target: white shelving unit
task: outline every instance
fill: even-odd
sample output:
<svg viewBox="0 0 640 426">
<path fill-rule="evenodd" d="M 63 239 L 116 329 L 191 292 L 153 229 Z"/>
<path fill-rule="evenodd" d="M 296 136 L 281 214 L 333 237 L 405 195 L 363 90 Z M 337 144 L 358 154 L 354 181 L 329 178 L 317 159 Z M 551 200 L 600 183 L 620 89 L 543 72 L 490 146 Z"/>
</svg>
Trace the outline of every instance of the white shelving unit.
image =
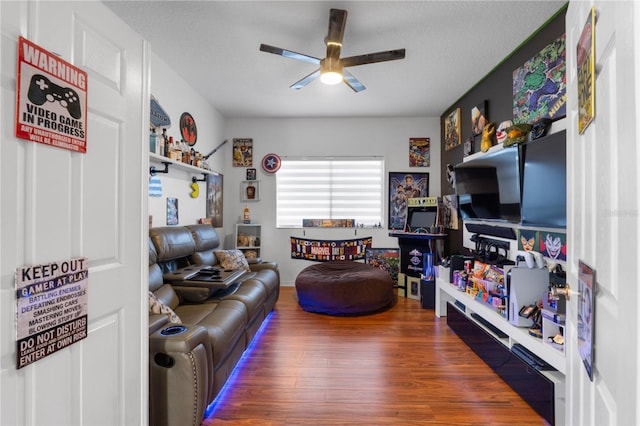
<svg viewBox="0 0 640 426">
<path fill-rule="evenodd" d="M 476 313 L 495 327 L 507 335 L 509 339 L 501 339 L 509 348 L 517 342 L 558 370 L 563 379 L 566 372 L 566 360 L 563 352 L 545 343 L 540 339 L 529 335 L 527 328 L 514 326 L 487 304 L 478 301 L 465 292 L 460 291 L 443 277 L 449 277 L 449 269 L 440 267 L 440 273 L 436 281 L 436 316 L 441 317 L 446 316 L 446 303 L 458 301 L 466 307 L 466 314 L 473 320 L 470 316 L 471 313 Z"/>
<path fill-rule="evenodd" d="M 235 248 L 242 251 L 248 259 L 261 257 L 261 224 L 236 224 L 235 229 L 234 242 L 235 240 Z"/>
<path fill-rule="evenodd" d="M 477 300 L 465 292 L 459 290 L 453 285 L 449 283 L 449 269 L 440 266 L 436 280 L 435 313 L 437 317 L 447 317 L 447 303 L 453 304 L 464 317 L 484 331 L 507 349 L 511 349 L 514 344 L 520 344 L 553 367 L 558 371 L 549 370 L 537 371 L 552 383 L 554 387 L 555 425 L 560 425 L 564 424 L 566 359 L 563 349 L 543 341 L 546 339 L 536 338 L 530 335 L 527 328 L 514 326 L 491 306 Z M 562 326 L 549 320 L 549 324 L 543 324 L 543 334 L 547 335 L 556 334 Z M 496 334 L 496 329 L 500 331 L 502 335 Z M 549 327 L 545 332 L 544 326 Z M 485 322 L 480 321 L 478 317 Z"/>
</svg>

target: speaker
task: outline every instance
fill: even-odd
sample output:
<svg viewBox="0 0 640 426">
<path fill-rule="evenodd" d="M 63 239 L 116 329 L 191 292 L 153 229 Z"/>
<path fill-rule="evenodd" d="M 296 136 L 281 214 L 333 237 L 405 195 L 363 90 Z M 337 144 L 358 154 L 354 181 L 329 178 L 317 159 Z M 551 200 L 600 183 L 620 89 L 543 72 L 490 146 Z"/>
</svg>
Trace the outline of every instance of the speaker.
<svg viewBox="0 0 640 426">
<path fill-rule="evenodd" d="M 420 293 L 421 307 L 424 309 L 435 309 L 435 281 L 433 280 L 425 281 L 420 279 Z"/>
</svg>

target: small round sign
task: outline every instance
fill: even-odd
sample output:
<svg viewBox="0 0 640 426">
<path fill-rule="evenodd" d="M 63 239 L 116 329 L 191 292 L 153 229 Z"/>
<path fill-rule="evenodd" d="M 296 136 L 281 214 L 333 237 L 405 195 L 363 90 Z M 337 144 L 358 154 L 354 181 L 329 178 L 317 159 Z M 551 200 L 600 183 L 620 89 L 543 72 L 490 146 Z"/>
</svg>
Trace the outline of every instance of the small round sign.
<svg viewBox="0 0 640 426">
<path fill-rule="evenodd" d="M 265 172 L 270 173 L 274 173 L 278 171 L 281 166 L 281 158 L 275 154 L 271 153 L 264 156 L 262 160 L 262 166 Z"/>
<path fill-rule="evenodd" d="M 197 141 L 197 129 L 195 121 L 189 112 L 184 112 L 180 118 L 180 127 L 181 135 L 184 141 L 190 146 L 194 146 Z"/>
</svg>

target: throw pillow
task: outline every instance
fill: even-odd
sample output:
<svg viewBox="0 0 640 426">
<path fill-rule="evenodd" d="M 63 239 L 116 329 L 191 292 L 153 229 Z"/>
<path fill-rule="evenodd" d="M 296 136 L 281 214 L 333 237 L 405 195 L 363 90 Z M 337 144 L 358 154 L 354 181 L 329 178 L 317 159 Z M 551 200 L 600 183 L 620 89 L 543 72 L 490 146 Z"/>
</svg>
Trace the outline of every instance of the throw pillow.
<svg viewBox="0 0 640 426">
<path fill-rule="evenodd" d="M 246 258 L 241 250 L 215 250 L 214 253 L 220 262 L 221 266 L 225 269 L 234 270 L 239 269 L 247 271 L 251 271 Z"/>
<path fill-rule="evenodd" d="M 156 314 L 165 314 L 169 317 L 169 321 L 173 323 L 181 323 L 181 320 L 177 314 L 168 306 L 161 301 L 153 292 L 149 291 L 149 312 Z"/>
</svg>

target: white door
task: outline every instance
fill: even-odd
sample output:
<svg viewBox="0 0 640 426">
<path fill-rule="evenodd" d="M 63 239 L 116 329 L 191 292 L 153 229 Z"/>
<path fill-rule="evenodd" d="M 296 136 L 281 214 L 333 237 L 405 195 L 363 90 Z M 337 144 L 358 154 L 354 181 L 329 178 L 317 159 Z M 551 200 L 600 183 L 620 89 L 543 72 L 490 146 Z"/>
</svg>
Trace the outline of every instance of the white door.
<svg viewBox="0 0 640 426">
<path fill-rule="evenodd" d="M 640 186 L 638 137 L 640 129 L 640 83 L 638 61 L 640 57 L 640 4 L 629 1 L 607 1 L 585 2 L 571 1 L 567 15 L 567 128 L 568 166 L 568 279 L 573 291 L 578 291 L 578 261 L 582 260 L 595 269 L 596 282 L 596 299 L 593 311 L 595 322 L 595 355 L 593 359 L 593 382 L 589 378 L 577 350 L 577 310 L 581 295 L 573 294 L 567 316 L 569 336 L 567 349 L 567 425 L 640 425 L 639 398 L 640 372 L 638 367 L 640 319 L 638 315 L 639 294 L 637 271 L 640 254 L 638 247 L 638 225 L 640 221 Z M 578 99 L 576 47 L 593 3 L 597 11 L 595 50 L 596 69 L 595 88 L 595 119 L 582 135 L 577 132 Z"/>
<path fill-rule="evenodd" d="M 100 2 L 2 2 L 2 74 L 0 162 L 1 238 L 0 257 L 1 279 L 1 392 L 0 425 L 139 425 L 147 422 L 147 333 L 146 328 L 147 236 L 147 151 L 144 143 L 148 119 L 148 58 L 147 45 Z M 14 138 L 17 39 L 20 35 L 86 71 L 88 75 L 87 151 L 83 154 Z M 86 338 L 21 369 L 16 370 L 14 272 L 18 266 L 43 264 L 76 257 L 88 257 L 88 334 Z"/>
</svg>

